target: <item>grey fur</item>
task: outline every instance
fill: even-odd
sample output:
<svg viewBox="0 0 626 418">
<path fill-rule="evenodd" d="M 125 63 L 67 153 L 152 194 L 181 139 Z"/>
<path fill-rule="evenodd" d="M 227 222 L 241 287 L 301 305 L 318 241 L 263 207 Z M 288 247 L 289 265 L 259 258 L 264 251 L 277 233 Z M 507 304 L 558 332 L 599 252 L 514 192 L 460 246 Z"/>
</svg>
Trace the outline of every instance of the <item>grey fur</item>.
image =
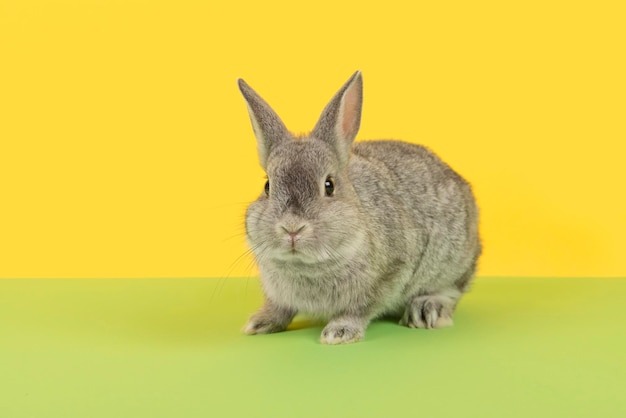
<svg viewBox="0 0 626 418">
<path fill-rule="evenodd" d="M 354 342 L 362 339 L 369 321 L 384 314 L 401 317 L 400 323 L 416 328 L 436 328 L 452 324 L 451 317 L 460 298 L 469 288 L 481 250 L 478 228 L 478 210 L 469 184 L 424 146 L 395 141 L 371 141 L 352 144 L 360 123 L 362 99 L 362 73 L 356 72 L 326 107 L 310 136 L 296 138 L 287 131 L 280 119 L 263 99 L 240 79 L 239 87 L 246 100 L 259 148 L 259 157 L 270 183 L 269 197 L 264 193 L 248 207 L 246 215 L 246 234 L 260 271 L 266 303 L 249 321 L 243 331 L 249 334 L 283 331 L 298 311 L 329 320 L 321 335 L 321 342 L 331 344 Z M 328 178 L 334 182 L 334 195 L 326 196 L 325 183 Z"/>
</svg>

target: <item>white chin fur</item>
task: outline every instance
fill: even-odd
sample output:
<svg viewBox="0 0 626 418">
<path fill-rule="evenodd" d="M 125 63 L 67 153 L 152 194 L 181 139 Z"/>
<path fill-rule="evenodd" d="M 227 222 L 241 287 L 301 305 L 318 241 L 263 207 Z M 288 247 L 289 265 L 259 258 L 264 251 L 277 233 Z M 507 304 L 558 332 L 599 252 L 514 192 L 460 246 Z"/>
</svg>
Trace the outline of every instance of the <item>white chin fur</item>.
<svg viewBox="0 0 626 418">
<path fill-rule="evenodd" d="M 291 250 L 282 249 L 278 250 L 274 250 L 272 253 L 272 258 L 284 262 L 296 262 L 308 264 L 313 264 L 322 261 L 317 258 L 307 254 L 297 249 L 295 252 Z"/>
</svg>

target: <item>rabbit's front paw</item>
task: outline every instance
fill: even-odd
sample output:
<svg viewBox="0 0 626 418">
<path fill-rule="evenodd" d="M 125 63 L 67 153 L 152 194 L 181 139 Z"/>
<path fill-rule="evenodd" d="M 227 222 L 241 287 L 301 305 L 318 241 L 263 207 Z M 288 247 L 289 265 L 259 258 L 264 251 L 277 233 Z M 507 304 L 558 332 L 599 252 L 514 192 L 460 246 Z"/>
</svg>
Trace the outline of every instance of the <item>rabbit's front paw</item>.
<svg viewBox="0 0 626 418">
<path fill-rule="evenodd" d="M 320 339 L 321 343 L 331 345 L 353 343 L 362 340 L 364 336 L 364 328 L 358 325 L 352 324 L 348 322 L 337 322 L 333 321 L 326 326 L 323 330 Z"/>
<path fill-rule="evenodd" d="M 287 327 L 284 323 L 280 323 L 273 321 L 269 318 L 263 317 L 257 317 L 253 316 L 247 323 L 244 327 L 243 330 L 244 333 L 249 335 L 260 334 L 267 334 L 279 332 L 284 331 Z"/>
<path fill-rule="evenodd" d="M 274 333 L 284 331 L 295 315 L 297 311 L 287 308 L 279 307 L 268 302 L 252 316 L 244 327 L 243 332 L 249 335 Z"/>
</svg>

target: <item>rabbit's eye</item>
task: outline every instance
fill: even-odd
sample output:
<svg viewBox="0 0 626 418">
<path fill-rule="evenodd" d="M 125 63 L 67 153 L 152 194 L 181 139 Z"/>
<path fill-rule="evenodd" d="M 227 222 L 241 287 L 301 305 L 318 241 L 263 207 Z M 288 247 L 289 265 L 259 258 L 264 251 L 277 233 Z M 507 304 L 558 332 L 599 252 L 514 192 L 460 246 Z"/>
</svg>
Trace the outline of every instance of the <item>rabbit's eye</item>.
<svg viewBox="0 0 626 418">
<path fill-rule="evenodd" d="M 266 195 L 269 196 L 270 187 L 269 180 L 265 182 L 264 190 Z"/>
<path fill-rule="evenodd" d="M 333 180 L 329 177 L 328 177 L 325 182 L 325 192 L 326 196 L 332 196 L 334 192 L 334 184 Z"/>
</svg>

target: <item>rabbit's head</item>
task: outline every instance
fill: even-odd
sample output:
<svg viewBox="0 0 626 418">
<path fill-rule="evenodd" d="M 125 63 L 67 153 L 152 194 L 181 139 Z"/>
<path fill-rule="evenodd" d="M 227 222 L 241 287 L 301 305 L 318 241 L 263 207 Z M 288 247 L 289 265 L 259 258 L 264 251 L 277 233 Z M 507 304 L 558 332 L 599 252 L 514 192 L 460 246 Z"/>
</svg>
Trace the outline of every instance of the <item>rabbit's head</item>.
<svg viewBox="0 0 626 418">
<path fill-rule="evenodd" d="M 326 107 L 311 134 L 303 137 L 295 137 L 289 133 L 280 119 L 265 101 L 240 78 L 239 87 L 246 101 L 257 142 L 260 162 L 267 175 L 265 189 L 259 198 L 249 206 L 246 216 L 246 229 L 248 241 L 259 263 L 269 258 L 276 262 L 289 262 L 311 264 L 322 262 L 341 262 L 350 257 L 350 253 L 357 251 L 364 236 L 363 227 L 360 217 L 361 208 L 347 171 L 352 143 L 359 129 L 362 100 L 362 75 L 357 71 L 337 93 Z"/>
</svg>

